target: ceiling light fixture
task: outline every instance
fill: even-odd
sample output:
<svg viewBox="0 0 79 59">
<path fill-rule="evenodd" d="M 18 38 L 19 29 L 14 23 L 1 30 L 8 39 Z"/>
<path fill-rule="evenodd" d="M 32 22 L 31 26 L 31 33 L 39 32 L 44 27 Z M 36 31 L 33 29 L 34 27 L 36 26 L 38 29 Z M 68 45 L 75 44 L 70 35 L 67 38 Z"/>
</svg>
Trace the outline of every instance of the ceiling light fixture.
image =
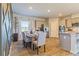
<svg viewBox="0 0 79 59">
<path fill-rule="evenodd" d="M 50 12 L 49 8 L 48 11 L 49 12 Z"/>
<path fill-rule="evenodd" d="M 32 9 L 32 7 L 29 7 L 29 9 Z"/>
</svg>

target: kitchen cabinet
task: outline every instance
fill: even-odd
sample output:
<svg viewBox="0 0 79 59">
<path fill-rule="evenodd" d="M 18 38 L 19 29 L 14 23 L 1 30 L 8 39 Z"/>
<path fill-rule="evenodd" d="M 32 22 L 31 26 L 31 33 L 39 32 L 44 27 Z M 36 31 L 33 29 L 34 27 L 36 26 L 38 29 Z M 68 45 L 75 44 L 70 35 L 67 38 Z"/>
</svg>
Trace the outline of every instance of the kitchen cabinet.
<svg viewBox="0 0 79 59">
<path fill-rule="evenodd" d="M 74 54 L 77 54 L 79 51 L 79 33 L 73 32 L 62 32 L 64 33 L 60 33 L 59 40 L 60 38 L 60 46 L 61 48 L 70 52 Z"/>
</svg>

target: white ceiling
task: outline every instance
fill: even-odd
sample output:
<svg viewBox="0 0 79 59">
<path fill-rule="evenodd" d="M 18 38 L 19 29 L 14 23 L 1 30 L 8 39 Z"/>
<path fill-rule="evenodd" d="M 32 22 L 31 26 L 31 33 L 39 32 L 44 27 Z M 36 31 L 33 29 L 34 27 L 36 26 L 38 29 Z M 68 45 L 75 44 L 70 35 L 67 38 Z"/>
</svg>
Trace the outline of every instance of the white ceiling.
<svg viewBox="0 0 79 59">
<path fill-rule="evenodd" d="M 14 12 L 21 15 L 30 16 L 44 17 L 48 18 L 46 17 L 56 17 L 60 14 L 64 15 L 68 15 L 76 13 L 79 13 L 79 3 L 28 3 L 30 4 L 26 3 L 27 4 L 23 3 L 13 3 L 12 6 L 13 12 Z M 29 10 L 30 5 L 31 6 L 34 8 L 31 10 Z M 52 12 L 48 13 L 48 9 L 52 10 L 50 11 Z"/>
</svg>

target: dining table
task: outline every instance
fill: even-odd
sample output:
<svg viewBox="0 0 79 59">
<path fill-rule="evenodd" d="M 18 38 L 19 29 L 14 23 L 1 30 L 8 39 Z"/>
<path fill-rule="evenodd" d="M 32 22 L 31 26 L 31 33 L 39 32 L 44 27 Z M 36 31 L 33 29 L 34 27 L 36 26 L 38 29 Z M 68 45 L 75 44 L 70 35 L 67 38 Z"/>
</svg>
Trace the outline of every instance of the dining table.
<svg viewBox="0 0 79 59">
<path fill-rule="evenodd" d="M 34 33 L 33 34 L 29 33 L 26 33 L 26 37 L 30 40 L 29 45 L 28 47 L 33 48 L 31 47 L 32 41 L 37 40 L 38 34 Z"/>
</svg>

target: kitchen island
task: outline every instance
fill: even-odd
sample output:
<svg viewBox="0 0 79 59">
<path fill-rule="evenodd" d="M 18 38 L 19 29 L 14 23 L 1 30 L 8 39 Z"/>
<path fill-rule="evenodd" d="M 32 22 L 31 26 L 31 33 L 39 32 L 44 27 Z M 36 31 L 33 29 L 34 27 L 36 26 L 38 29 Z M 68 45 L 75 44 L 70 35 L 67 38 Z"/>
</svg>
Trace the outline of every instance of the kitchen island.
<svg viewBox="0 0 79 59">
<path fill-rule="evenodd" d="M 79 32 L 74 32 L 70 31 L 72 32 L 61 32 L 59 33 L 60 45 L 61 48 L 70 52 L 74 54 L 77 54 L 79 51 Z"/>
</svg>

